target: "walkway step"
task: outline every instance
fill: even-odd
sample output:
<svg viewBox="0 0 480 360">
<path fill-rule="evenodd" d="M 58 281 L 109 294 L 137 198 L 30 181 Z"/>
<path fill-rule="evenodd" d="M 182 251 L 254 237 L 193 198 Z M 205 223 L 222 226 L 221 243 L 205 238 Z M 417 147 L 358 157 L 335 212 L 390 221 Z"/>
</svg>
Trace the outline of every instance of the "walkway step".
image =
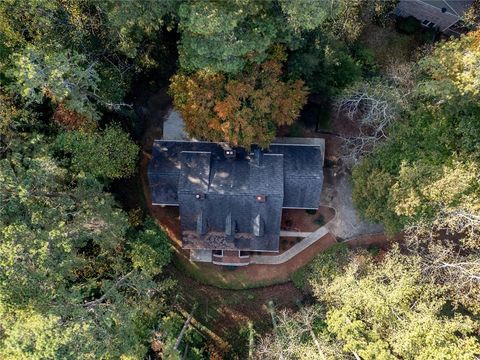
<svg viewBox="0 0 480 360">
<path fill-rule="evenodd" d="M 311 232 L 306 232 L 288 231 L 280 231 L 280 237 L 302 237 L 304 238 L 313 233 Z"/>
</svg>

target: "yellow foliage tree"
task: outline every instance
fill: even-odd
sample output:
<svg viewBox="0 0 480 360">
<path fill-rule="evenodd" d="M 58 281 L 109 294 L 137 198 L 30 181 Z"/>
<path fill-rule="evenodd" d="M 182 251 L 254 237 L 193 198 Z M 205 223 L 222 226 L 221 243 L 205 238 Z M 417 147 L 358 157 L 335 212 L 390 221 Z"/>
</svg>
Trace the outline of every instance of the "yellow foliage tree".
<svg viewBox="0 0 480 360">
<path fill-rule="evenodd" d="M 185 122 L 187 131 L 192 137 L 214 141 L 224 141 L 234 146 L 248 147 L 254 143 L 266 148 L 274 138 L 277 126 L 292 124 L 299 115 L 301 108 L 306 102 L 308 92 L 303 81 L 285 82 L 281 80 L 282 70 L 281 63 L 275 60 L 269 60 L 259 65 L 253 65 L 233 78 L 228 78 L 222 74 L 213 74 L 202 71 L 197 72 L 191 75 L 179 74 L 173 76 L 171 80 L 170 91 L 174 99 L 174 105 L 180 112 Z"/>
</svg>

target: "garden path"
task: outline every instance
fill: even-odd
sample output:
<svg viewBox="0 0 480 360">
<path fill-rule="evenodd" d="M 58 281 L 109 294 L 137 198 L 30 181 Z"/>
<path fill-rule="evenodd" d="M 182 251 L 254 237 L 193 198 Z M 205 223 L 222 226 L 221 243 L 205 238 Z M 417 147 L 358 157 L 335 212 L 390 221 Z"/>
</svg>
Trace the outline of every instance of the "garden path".
<svg viewBox="0 0 480 360">
<path fill-rule="evenodd" d="M 286 251 L 278 255 L 255 255 L 251 256 L 251 264 L 266 264 L 273 265 L 285 263 L 291 259 L 295 256 L 302 252 L 308 247 L 323 238 L 329 232 L 326 226 L 323 226 L 318 229 L 307 236 L 301 241 L 294 245 Z"/>
</svg>

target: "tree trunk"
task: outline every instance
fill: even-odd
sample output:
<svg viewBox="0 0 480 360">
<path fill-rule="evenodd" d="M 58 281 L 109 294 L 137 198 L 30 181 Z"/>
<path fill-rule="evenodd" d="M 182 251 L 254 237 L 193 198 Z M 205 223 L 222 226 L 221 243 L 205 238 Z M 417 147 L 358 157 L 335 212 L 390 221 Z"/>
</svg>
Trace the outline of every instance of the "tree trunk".
<svg viewBox="0 0 480 360">
<path fill-rule="evenodd" d="M 249 330 L 249 347 L 248 356 L 248 360 L 250 360 L 253 358 L 254 346 L 254 332 L 253 325 L 250 321 L 248 324 Z"/>
<path fill-rule="evenodd" d="M 191 312 L 185 322 L 176 341 L 174 346 L 174 350 L 178 350 L 178 348 L 183 337 L 193 317 L 194 312 L 197 306 L 197 304 L 194 304 L 194 305 Z"/>
</svg>

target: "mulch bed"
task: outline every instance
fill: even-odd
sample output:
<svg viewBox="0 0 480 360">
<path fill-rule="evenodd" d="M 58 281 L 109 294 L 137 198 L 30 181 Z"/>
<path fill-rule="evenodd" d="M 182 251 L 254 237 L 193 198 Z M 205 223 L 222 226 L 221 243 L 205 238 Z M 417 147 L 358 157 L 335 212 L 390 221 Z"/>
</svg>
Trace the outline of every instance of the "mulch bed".
<svg viewBox="0 0 480 360">
<path fill-rule="evenodd" d="M 333 218 L 335 213 L 333 209 L 329 207 L 325 206 L 320 206 L 314 214 L 310 213 L 303 209 L 284 209 L 282 212 L 281 229 L 287 231 L 312 232 L 316 230 L 327 223 Z"/>
</svg>

